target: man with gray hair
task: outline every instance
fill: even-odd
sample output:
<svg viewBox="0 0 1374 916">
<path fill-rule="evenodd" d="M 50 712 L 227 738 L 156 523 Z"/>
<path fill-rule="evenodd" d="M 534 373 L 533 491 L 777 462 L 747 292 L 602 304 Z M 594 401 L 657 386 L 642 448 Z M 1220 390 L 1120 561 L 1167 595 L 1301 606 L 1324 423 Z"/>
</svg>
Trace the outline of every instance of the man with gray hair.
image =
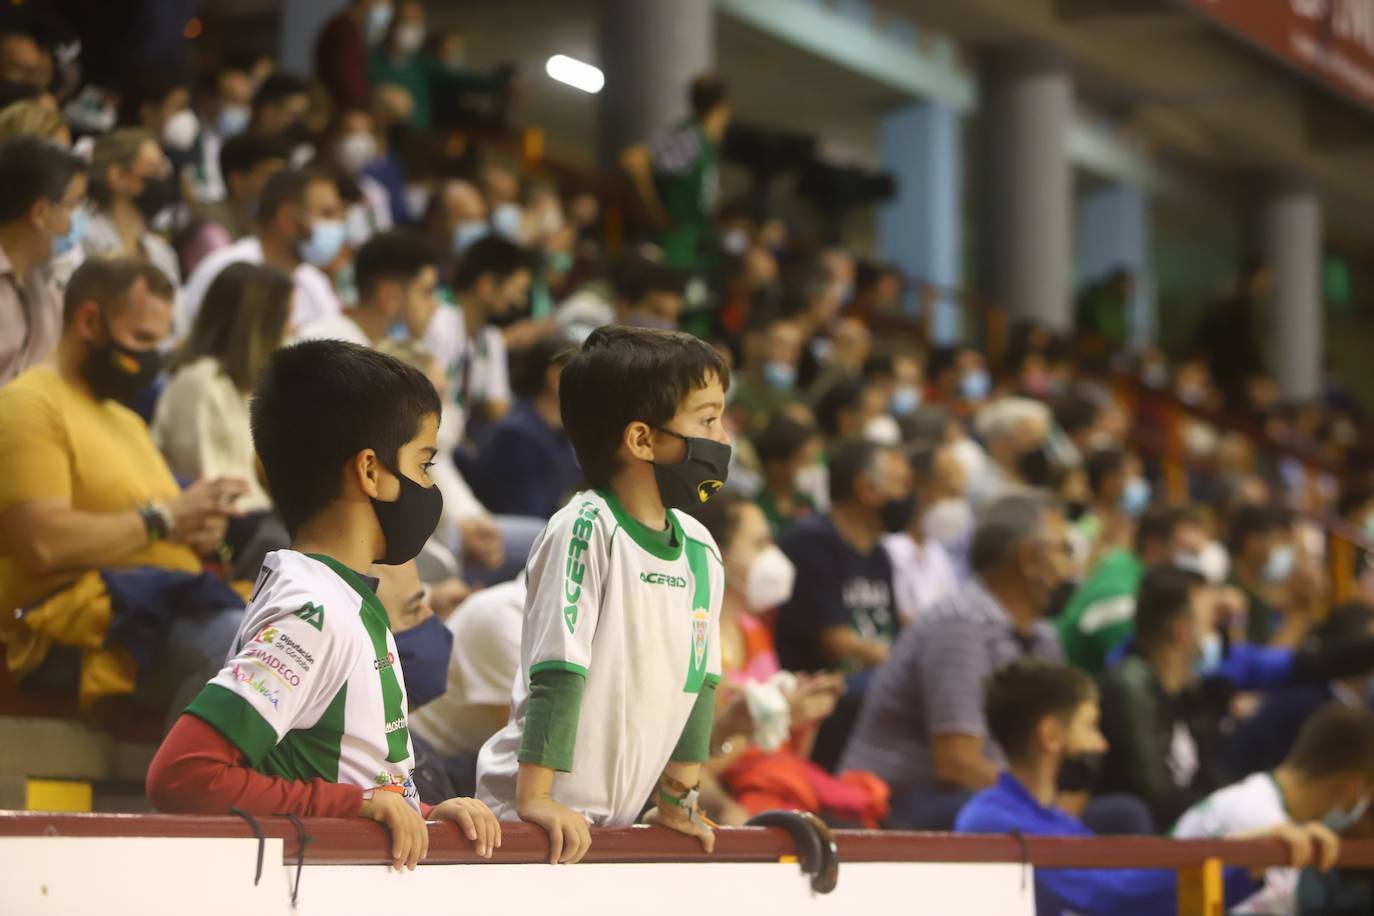
<svg viewBox="0 0 1374 916">
<path fill-rule="evenodd" d="M 1052 415 L 1046 404 L 1028 398 L 1010 397 L 990 403 L 977 414 L 974 424 L 975 431 L 989 458 L 970 482 L 968 497 L 976 512 L 1017 487 L 1052 487 L 1056 457 L 1051 443 Z"/>
<path fill-rule="evenodd" d="M 841 762 L 841 770 L 870 770 L 885 779 L 893 789 L 891 827 L 948 831 L 963 803 L 977 791 L 992 785 L 1005 758 L 989 735 L 982 708 L 982 686 L 989 675 L 1015 659 L 1030 657 L 1059 665 L 1064 660 L 1055 630 L 1044 618 L 1059 587 L 1070 578 L 1073 563 L 1067 525 L 1059 509 L 1046 495 L 1024 490 L 991 503 L 980 515 L 970 551 L 971 578 L 951 595 L 923 610 L 914 623 L 901 632 L 888 658 L 875 674 L 860 716 Z"/>
</svg>

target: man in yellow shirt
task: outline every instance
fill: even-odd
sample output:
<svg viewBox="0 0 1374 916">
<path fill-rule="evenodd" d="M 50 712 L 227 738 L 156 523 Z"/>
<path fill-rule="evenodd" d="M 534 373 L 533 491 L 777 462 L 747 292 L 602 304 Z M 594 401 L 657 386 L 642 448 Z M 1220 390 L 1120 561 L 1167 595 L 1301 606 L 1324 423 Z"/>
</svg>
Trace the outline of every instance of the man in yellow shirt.
<svg viewBox="0 0 1374 916">
<path fill-rule="evenodd" d="M 159 345 L 171 331 L 173 288 L 167 278 L 152 265 L 136 259 L 91 259 L 75 272 L 65 292 L 62 337 L 51 364 L 30 368 L 0 391 L 0 536 L 0 632 L 10 673 L 34 687 L 71 691 L 77 672 L 90 666 L 91 653 L 106 650 L 106 633 L 120 609 L 105 574 L 112 570 L 147 569 L 189 574 L 181 585 L 202 573 L 200 558 L 220 545 L 235 498 L 246 490 L 242 480 L 204 480 L 182 493 L 141 419 L 121 403 L 145 389 L 159 371 Z M 159 584 L 150 588 L 138 582 L 139 598 L 159 608 L 165 622 L 157 638 L 165 643 L 156 654 L 169 668 L 139 679 L 140 694 L 157 681 L 162 702 L 177 690 L 170 682 L 219 665 L 236 630 L 241 607 L 219 614 L 185 614 L 197 601 L 168 601 L 167 577 L 150 576 Z M 53 597 L 64 603 L 60 619 L 53 619 Z"/>
</svg>

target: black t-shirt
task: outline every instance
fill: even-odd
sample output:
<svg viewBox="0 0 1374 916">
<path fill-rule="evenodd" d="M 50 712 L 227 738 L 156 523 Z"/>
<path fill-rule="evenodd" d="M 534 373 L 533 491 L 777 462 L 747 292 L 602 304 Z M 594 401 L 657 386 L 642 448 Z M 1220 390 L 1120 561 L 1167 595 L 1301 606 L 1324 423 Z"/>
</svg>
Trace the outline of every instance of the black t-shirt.
<svg viewBox="0 0 1374 916">
<path fill-rule="evenodd" d="M 867 554 L 859 554 L 842 539 L 828 516 L 813 516 L 794 523 L 779 539 L 779 545 L 796 567 L 796 578 L 791 599 L 779 609 L 776 627 L 776 645 L 781 665 L 787 670 L 815 670 L 831 667 L 819 644 L 819 632 L 835 626 L 849 626 L 865 638 L 892 642 L 899 624 L 893 603 L 892 570 L 886 551 L 879 543 Z"/>
</svg>

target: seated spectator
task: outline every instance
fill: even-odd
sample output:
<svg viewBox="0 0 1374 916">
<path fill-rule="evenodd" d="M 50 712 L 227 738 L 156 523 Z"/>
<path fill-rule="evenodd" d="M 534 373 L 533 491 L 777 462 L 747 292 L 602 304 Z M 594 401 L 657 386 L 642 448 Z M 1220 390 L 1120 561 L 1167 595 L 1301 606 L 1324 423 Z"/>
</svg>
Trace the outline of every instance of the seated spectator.
<svg viewBox="0 0 1374 916">
<path fill-rule="evenodd" d="M 228 264 L 243 262 L 266 265 L 291 275 L 295 286 L 292 321 L 295 329 L 340 313 L 342 309 L 329 278 L 321 269 L 335 261 L 346 242 L 341 200 L 335 182 L 323 173 L 289 170 L 273 174 L 266 183 L 259 203 L 254 233 L 205 257 L 188 278 L 180 300 L 176 324 L 177 336 L 186 336 L 194 322 L 210 284 Z"/>
<path fill-rule="evenodd" d="M 1135 532 L 1133 550 L 1126 547 L 1109 550 L 1100 557 L 1055 622 L 1065 654 L 1072 663 L 1093 675 L 1100 673 L 1106 665 L 1109 656 L 1132 635 L 1136 610 L 1136 597 L 1145 569 L 1172 563 L 1191 569 L 1199 569 L 1199 555 L 1206 542 L 1206 534 L 1199 521 L 1189 509 L 1157 505 L 1144 513 Z"/>
<path fill-rule="evenodd" d="M 0 142 L 22 136 L 30 136 L 49 141 L 68 149 L 72 143 L 71 131 L 62 115 L 53 106 L 31 99 L 14 102 L 0 110 Z"/>
<path fill-rule="evenodd" d="M 928 387 L 926 402 L 946 407 L 956 419 L 968 420 L 987 400 L 992 392 L 992 382 L 984 356 L 974 348 L 958 346 L 935 349 L 930 355 L 926 373 Z"/>
<path fill-rule="evenodd" d="M 281 139 L 293 147 L 309 140 L 309 129 L 305 122 L 311 104 L 309 83 L 294 74 L 282 72 L 274 72 L 262 81 L 253 96 L 250 130 L 263 135 Z M 359 104 L 366 105 L 365 97 Z"/>
<path fill-rule="evenodd" d="M 1084 512 L 1075 522 L 1074 531 L 1083 540 L 1090 566 L 1097 557 L 1106 551 L 1129 547 L 1132 542 L 1136 522 L 1149 507 L 1152 495 L 1150 483 L 1143 477 L 1141 460 L 1133 453 L 1115 447 L 1090 452 L 1083 464 L 1091 499 Z"/>
<path fill-rule="evenodd" d="M 491 233 L 487 205 L 478 188 L 468 181 L 454 179 L 443 182 L 433 191 L 424 210 L 423 227 L 435 248 L 444 254 L 443 277 L 452 277 L 459 259 L 472 244 Z"/>
<path fill-rule="evenodd" d="M 514 409 L 483 432 L 473 468 L 474 491 L 491 512 L 549 519 L 579 486 L 582 479 L 570 441 L 563 429 L 559 397 L 559 378 L 564 364 L 576 349 L 563 338 L 545 338 L 519 354 L 512 360 L 512 387 L 517 400 Z"/>
<path fill-rule="evenodd" d="M 341 181 L 356 185 L 358 200 L 349 207 L 346 219 L 350 244 L 355 248 L 360 247 L 374 234 L 391 229 L 394 223 L 388 189 L 365 171 L 382 154 L 382 146 L 371 115 L 363 110 L 347 110 L 338 114 L 324 142 L 326 154 L 341 176 Z"/>
<path fill-rule="evenodd" d="M 374 235 L 358 249 L 354 259 L 354 269 L 359 299 L 355 308 L 308 324 L 299 330 L 300 339 L 340 339 L 366 346 L 374 346 L 400 328 L 410 339 L 419 340 L 423 337 L 438 307 L 436 292 L 438 286 L 437 257 L 425 237 L 411 230 L 399 229 Z"/>
<path fill-rule="evenodd" d="M 819 508 L 807 489 L 806 474 L 812 469 L 824 470 L 820 464 L 822 442 L 815 425 L 779 411 L 753 441 L 762 472 L 762 487 L 755 500 L 765 516 L 775 537 L 780 536 L 795 523 L 814 514 Z"/>
<path fill-rule="evenodd" d="M 1290 751 L 1272 772 L 1258 772 L 1235 784 L 1219 790 L 1185 812 L 1171 834 L 1179 839 L 1218 838 L 1262 830 L 1286 824 L 1302 827 L 1319 846 L 1324 871 L 1334 863 L 1340 846 L 1337 834 L 1355 825 L 1363 816 L 1374 793 L 1374 713 L 1334 702 L 1318 710 L 1301 729 Z M 1299 872 L 1295 868 L 1266 869 L 1263 889 L 1230 912 L 1239 914 L 1296 913 Z"/>
<path fill-rule="evenodd" d="M 1090 837 L 1096 833 L 1088 824 L 1062 809 L 1058 802 L 1066 789 L 1081 789 L 1108 745 L 1098 726 L 1099 708 L 1091 679 L 1079 670 L 1023 659 L 1004 667 L 988 679 L 983 704 L 990 734 L 1007 753 L 1007 762 L 995 785 L 975 795 L 961 811 L 955 825 L 956 832 L 1006 835 Z M 1143 916 L 1171 912 L 1177 908 L 1177 872 L 1166 869 L 1035 869 L 1036 912 L 1041 916 L 1066 916 L 1071 913 L 1087 916 Z M 1276 837 L 1287 844 L 1294 866 L 1305 866 L 1313 837 L 1308 831 L 1283 825 L 1233 838 Z M 1225 901 L 1231 906 L 1252 894 L 1259 886 L 1246 869 L 1230 867 L 1223 874 Z"/>
<path fill-rule="evenodd" d="M 193 148 L 200 134 L 199 120 L 189 106 L 191 101 L 188 82 L 178 68 L 164 65 L 143 64 L 136 67 L 129 76 L 121 94 L 120 126 L 141 129 L 157 141 L 179 174 L 182 166 L 190 165 Z"/>
<path fill-rule="evenodd" d="M 251 104 L 255 86 L 250 71 L 252 64 L 252 55 L 233 54 L 224 56 L 221 63 L 199 90 L 197 106 L 202 127 L 196 160 L 189 179 L 197 201 L 218 201 L 224 198 L 226 190 L 221 169 L 221 156 L 224 142 L 247 131 L 252 117 Z"/>
<path fill-rule="evenodd" d="M 883 413 L 880 390 L 862 379 L 856 377 L 841 380 L 822 392 L 815 400 L 814 409 L 817 425 L 828 446 L 854 438 L 867 436 L 871 421 Z M 879 444 L 895 446 L 898 442 L 885 440 Z"/>
<path fill-rule="evenodd" d="M 1028 493 L 1002 497 L 980 515 L 970 554 L 973 577 L 945 599 L 922 612 L 900 635 L 888 658 L 873 676 L 867 699 L 840 766 L 873 771 L 893 787 L 893 828 L 947 830 L 972 794 L 995 783 L 1003 752 L 991 739 L 979 700 L 983 680 L 1005 663 L 1025 655 L 1056 664 L 1063 659 L 1058 640 L 1043 616 L 1056 590 L 1073 568 L 1065 523 L 1055 504 L 1039 494 Z"/>
<path fill-rule="evenodd" d="M 970 480 L 968 496 L 975 512 L 1018 487 L 1054 487 L 1056 462 L 1051 453 L 1049 441 L 1052 419 L 1049 409 L 1041 402 L 1021 397 L 1010 397 L 991 402 L 977 413 L 974 422 L 976 432 L 983 444 L 989 460 L 983 463 L 981 472 Z"/>
<path fill-rule="evenodd" d="M 1259 709 L 1252 715 L 1238 722 L 1226 748 L 1226 769 L 1230 778 L 1239 779 L 1251 774 L 1272 770 L 1279 766 L 1288 750 L 1292 748 L 1303 725 L 1320 707 L 1332 702 L 1339 702 L 1353 708 L 1367 708 L 1374 680 L 1368 672 L 1343 677 L 1324 677 L 1315 683 L 1272 690 L 1263 696 Z M 1374 610 L 1362 602 L 1350 602 L 1333 609 L 1328 617 L 1313 629 L 1310 640 L 1320 645 L 1350 644 L 1374 634 Z"/>
<path fill-rule="evenodd" d="M 269 267 L 242 263 L 230 265 L 215 279 L 188 338 L 168 361 L 170 377 L 159 398 L 152 428 L 153 436 L 173 473 L 188 481 L 229 476 L 243 481 L 247 487 L 235 506 L 244 516 L 231 523 L 227 539 L 239 578 L 255 579 L 265 550 L 286 546 L 287 538 L 279 523 L 267 521 L 273 503 L 259 480 L 249 421 L 249 400 L 254 380 L 272 353 L 281 345 L 289 319 L 293 289 L 290 277 Z M 266 538 L 250 549 L 251 540 Z M 261 529 L 270 523 L 271 531 Z"/>
<path fill-rule="evenodd" d="M 176 253 L 164 238 L 151 230 L 150 223 L 155 216 L 174 202 L 176 196 L 175 179 L 158 143 L 150 133 L 136 128 L 122 128 L 97 138 L 92 152 L 89 193 L 94 209 L 81 240 L 86 256 L 141 257 L 156 267 L 176 285 L 180 282 L 180 268 Z"/>
<path fill-rule="evenodd" d="M 1256 645 L 1296 645 L 1306 636 L 1315 608 L 1310 598 L 1318 581 L 1316 572 L 1294 543 L 1291 513 L 1285 509 L 1269 505 L 1242 505 L 1232 514 L 1226 545 L 1231 557 L 1231 581 L 1244 591 L 1249 603 L 1246 631 L 1247 640 Z"/>
<path fill-rule="evenodd" d="M 87 186 L 85 162 L 60 147 L 35 137 L 21 137 L 0 144 L 0 386 L 48 358 L 57 345 L 63 322 L 62 296 L 47 270 L 53 259 L 77 249 L 85 221 L 81 213 Z"/>
<path fill-rule="evenodd" d="M 797 377 L 803 342 L 801 331 L 795 321 L 779 316 L 774 316 L 747 327 L 743 341 L 743 365 L 732 390 L 731 413 L 739 417 L 742 428 L 751 433 L 758 433 L 780 409 L 798 402 Z"/>
<path fill-rule="evenodd" d="M 52 78 L 52 62 L 32 32 L 33 25 L 21 22 L 6 25 L 0 32 L 0 81 L 26 84 L 39 89 L 50 85 Z"/>
<path fill-rule="evenodd" d="M 871 774 L 853 773 L 837 779 L 810 761 L 819 723 L 831 715 L 845 688 L 843 677 L 831 672 L 794 674 L 780 669 L 769 628 L 762 618 L 791 596 L 796 570 L 774 543 L 760 509 L 729 491 L 719 494 L 697 514 L 719 546 L 726 571 L 721 617 L 722 686 L 715 730 L 723 749 L 706 764 L 705 805 L 719 814 L 723 823 L 741 826 L 753 815 L 776 808 L 797 809 L 874 827 L 886 811 L 887 788 Z"/>
<path fill-rule="evenodd" d="M 219 149 L 218 168 L 226 194 L 213 201 L 200 201 L 192 204 L 194 217 L 201 223 L 201 228 L 183 248 L 188 275 L 194 272 L 195 268 L 206 255 L 241 239 L 253 231 L 256 218 L 254 208 L 263 195 L 268 178 L 287 168 L 291 150 L 283 139 L 256 132 L 245 132 L 227 138 Z"/>
<path fill-rule="evenodd" d="M 615 264 L 611 296 L 603 295 L 598 285 L 584 287 L 561 303 L 555 316 L 557 324 L 564 334 L 575 343 L 580 343 L 596 328 L 613 322 L 646 327 L 677 328 L 683 305 L 685 278 L 680 271 L 639 255 L 628 255 Z"/>
<path fill-rule="evenodd" d="M 511 696 L 518 673 L 526 591 L 523 571 L 517 579 L 474 592 L 444 622 L 453 635 L 446 685 L 443 694 L 409 716 L 414 733 L 432 745 L 440 753 L 457 761 L 475 787 L 477 754 L 488 739 L 506 725 L 510 715 Z"/>
<path fill-rule="evenodd" d="M 894 602 L 903 625 L 911 624 L 921 611 L 939 602 L 959 587 L 959 575 L 954 562 L 940 542 L 930 537 L 926 530 L 926 513 L 937 499 L 938 487 L 935 467 L 937 459 L 942 453 L 948 455 L 949 446 L 914 447 L 907 455 L 911 468 L 916 507 L 906 530 L 883 535 L 882 542 L 892 564 L 894 587 Z"/>
<path fill-rule="evenodd" d="M 247 493 L 247 483 L 233 478 L 204 478 L 182 493 L 143 422 L 119 402 L 147 386 L 159 368 L 159 348 L 170 330 L 173 289 L 163 274 L 142 261 L 91 259 L 78 269 L 66 290 L 62 333 L 54 365 L 32 368 L 0 390 L 0 461 L 6 469 L 0 493 L 0 629 L 12 677 L 29 687 L 79 695 L 86 705 L 108 694 L 133 693 L 153 704 L 183 701 L 222 661 L 241 615 L 242 601 L 219 580 L 203 575 L 199 556 L 213 553 L 221 543 L 236 499 Z"/>
<path fill-rule="evenodd" d="M 921 407 L 924 394 L 924 379 L 919 356 L 907 348 L 874 353 L 864 362 L 862 375 L 882 390 L 888 412 L 898 419 L 911 416 Z"/>
<path fill-rule="evenodd" d="M 508 373 L 506 343 L 500 329 L 493 322 L 516 312 L 526 301 L 532 277 L 528 254 L 520 247 L 500 237 L 491 234 L 475 242 L 464 253 L 452 278 L 452 302 L 443 302 L 432 318 L 423 340 L 449 375 L 449 395 L 463 411 L 468 424 L 499 419 L 509 410 L 511 397 Z"/>
</svg>

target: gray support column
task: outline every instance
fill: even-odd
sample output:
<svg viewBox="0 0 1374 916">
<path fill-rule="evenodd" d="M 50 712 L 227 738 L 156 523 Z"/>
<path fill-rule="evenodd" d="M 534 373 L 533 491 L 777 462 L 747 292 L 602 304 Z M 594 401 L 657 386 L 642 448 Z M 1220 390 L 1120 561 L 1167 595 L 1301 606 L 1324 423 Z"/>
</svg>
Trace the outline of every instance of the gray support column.
<svg viewBox="0 0 1374 916">
<path fill-rule="evenodd" d="M 1318 196 L 1310 186 L 1300 182 L 1286 182 L 1271 186 L 1263 205 L 1262 227 L 1266 258 L 1272 268 L 1274 282 L 1272 309 L 1277 377 L 1284 398 L 1303 399 L 1319 396 L 1321 390 L 1324 319 L 1321 279 L 1322 237 L 1322 210 Z"/>
<path fill-rule="evenodd" d="M 978 271 L 981 291 L 1017 319 L 1033 319 L 1059 331 L 1072 326 L 1070 279 L 1072 222 L 1071 170 L 1066 151 L 1066 138 L 1073 112 L 1073 85 L 1060 60 L 1037 48 L 1016 46 L 989 49 L 980 62 L 980 97 L 978 131 L 979 169 Z"/>
<path fill-rule="evenodd" d="M 599 159 L 604 166 L 613 166 L 624 147 L 649 138 L 652 134 L 688 114 L 688 85 L 694 77 L 715 67 L 714 4 L 709 0 L 600 0 L 599 25 L 600 66 L 606 79 L 599 101 Z"/>
</svg>

